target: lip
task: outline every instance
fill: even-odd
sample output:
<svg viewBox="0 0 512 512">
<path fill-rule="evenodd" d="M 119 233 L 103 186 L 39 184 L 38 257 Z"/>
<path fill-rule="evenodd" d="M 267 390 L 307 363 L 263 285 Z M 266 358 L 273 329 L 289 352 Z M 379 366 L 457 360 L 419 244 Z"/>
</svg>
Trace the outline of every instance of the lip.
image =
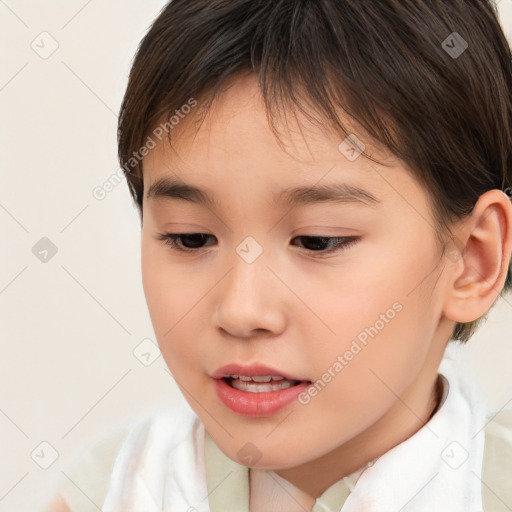
<svg viewBox="0 0 512 512">
<path fill-rule="evenodd" d="M 274 368 L 259 364 L 247 366 L 235 364 L 229 364 L 218 369 L 211 375 L 217 396 L 232 411 L 243 416 L 252 417 L 265 417 L 270 416 L 280 411 L 297 399 L 298 395 L 304 391 L 311 385 L 311 381 L 295 376 Z M 301 381 L 294 386 L 280 390 L 256 393 L 240 390 L 229 385 L 223 377 L 234 374 L 248 376 L 281 376 L 290 380 Z"/>
<path fill-rule="evenodd" d="M 280 370 L 262 364 L 242 365 L 232 363 L 221 367 L 214 371 L 211 376 L 215 379 L 222 379 L 224 376 L 237 374 L 251 377 L 256 376 L 281 376 L 290 380 L 303 381 L 307 380 L 300 377 L 289 374 Z"/>
</svg>

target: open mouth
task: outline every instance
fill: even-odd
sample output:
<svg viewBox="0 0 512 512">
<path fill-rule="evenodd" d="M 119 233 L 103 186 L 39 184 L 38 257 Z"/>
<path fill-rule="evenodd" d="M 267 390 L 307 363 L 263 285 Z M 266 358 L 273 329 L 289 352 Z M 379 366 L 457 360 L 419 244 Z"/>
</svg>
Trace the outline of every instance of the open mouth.
<svg viewBox="0 0 512 512">
<path fill-rule="evenodd" d="M 311 381 L 298 379 L 296 375 L 291 374 L 285 375 L 280 374 L 282 370 L 272 369 L 263 365 L 247 366 L 243 368 L 239 365 L 232 364 L 219 369 L 212 374 L 216 394 L 225 406 L 234 412 L 243 416 L 254 417 L 267 417 L 277 413 L 297 400 L 297 397 L 311 385 Z M 243 375 L 247 372 L 251 375 Z"/>
<path fill-rule="evenodd" d="M 243 391 L 254 393 L 260 393 L 283 390 L 297 385 L 304 381 L 286 379 L 281 376 L 252 376 L 230 375 L 223 378 L 226 383 L 233 388 Z"/>
</svg>

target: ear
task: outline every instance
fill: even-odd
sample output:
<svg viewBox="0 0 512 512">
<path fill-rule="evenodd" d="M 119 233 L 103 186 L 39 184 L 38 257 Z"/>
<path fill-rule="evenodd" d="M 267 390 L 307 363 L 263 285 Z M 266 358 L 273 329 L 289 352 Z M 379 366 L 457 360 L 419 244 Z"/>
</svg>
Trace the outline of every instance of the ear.
<svg viewBox="0 0 512 512">
<path fill-rule="evenodd" d="M 480 196 L 470 216 L 457 225 L 447 253 L 449 263 L 446 269 L 449 275 L 443 312 L 448 319 L 461 323 L 470 322 L 479 318 L 488 312 L 503 288 L 512 254 L 512 205 L 510 197 L 500 190 L 493 189 Z"/>
</svg>

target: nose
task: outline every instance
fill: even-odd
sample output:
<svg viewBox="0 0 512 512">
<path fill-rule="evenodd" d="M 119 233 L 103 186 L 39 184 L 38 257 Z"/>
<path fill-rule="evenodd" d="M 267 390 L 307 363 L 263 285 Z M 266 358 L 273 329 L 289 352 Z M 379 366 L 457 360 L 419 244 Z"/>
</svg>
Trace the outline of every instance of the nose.
<svg viewBox="0 0 512 512">
<path fill-rule="evenodd" d="M 283 285 L 275 276 L 273 272 L 267 267 L 265 259 L 261 257 L 250 264 L 237 256 L 234 260 L 233 266 L 217 289 L 218 297 L 216 312 L 216 326 L 226 334 L 239 338 L 251 338 L 255 336 L 272 336 L 277 335 L 285 329 L 287 320 L 285 312 L 287 308 Z"/>
</svg>

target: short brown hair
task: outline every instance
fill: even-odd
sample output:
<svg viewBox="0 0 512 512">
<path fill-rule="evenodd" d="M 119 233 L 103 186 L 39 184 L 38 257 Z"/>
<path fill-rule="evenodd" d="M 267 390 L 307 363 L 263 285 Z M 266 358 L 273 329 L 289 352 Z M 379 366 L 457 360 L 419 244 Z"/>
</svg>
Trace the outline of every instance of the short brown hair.
<svg viewBox="0 0 512 512">
<path fill-rule="evenodd" d="M 297 108 L 312 121 L 324 124 L 345 138 L 349 133 L 336 112 L 341 109 L 371 137 L 405 162 L 428 193 L 434 215 L 436 232 L 443 245 L 452 221 L 468 215 L 481 194 L 492 189 L 512 192 L 512 73 L 511 50 L 500 24 L 496 5 L 487 0 L 172 0 L 162 10 L 141 42 L 133 62 L 125 95 L 121 105 L 118 128 L 118 155 L 132 196 L 138 207 L 141 220 L 144 188 L 140 151 L 151 138 L 150 134 L 162 117 L 170 119 L 194 97 L 199 98 L 203 116 L 207 112 L 225 80 L 240 73 L 254 73 L 258 76 L 270 126 L 279 139 L 274 120 L 275 112 L 290 112 Z M 472 322 L 455 325 L 452 338 L 466 342 L 485 316 Z M 506 283 L 501 293 L 511 287 L 509 267 Z M 167 122 L 167 135 L 170 143 L 172 123 Z"/>
</svg>

